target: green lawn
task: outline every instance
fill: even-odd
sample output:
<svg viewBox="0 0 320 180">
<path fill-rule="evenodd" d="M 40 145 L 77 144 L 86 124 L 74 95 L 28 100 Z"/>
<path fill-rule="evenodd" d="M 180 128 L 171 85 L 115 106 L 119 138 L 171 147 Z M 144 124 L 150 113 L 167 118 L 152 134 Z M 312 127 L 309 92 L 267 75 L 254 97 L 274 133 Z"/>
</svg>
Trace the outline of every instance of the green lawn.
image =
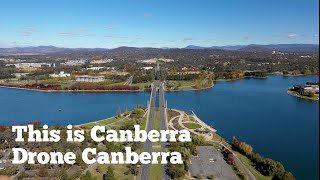
<svg viewBox="0 0 320 180">
<path fill-rule="evenodd" d="M 183 123 L 183 125 L 189 129 L 197 129 L 203 127 L 199 124 L 195 123 Z"/>
<path fill-rule="evenodd" d="M 140 127 L 141 130 L 145 130 L 146 126 L 147 118 L 148 114 L 146 114 L 145 117 L 142 118 L 142 123 Z"/>
<path fill-rule="evenodd" d="M 124 119 L 122 118 L 124 117 L 120 118 L 110 117 L 112 118 L 108 118 L 103 120 L 98 121 L 85 124 L 79 126 L 86 129 L 90 129 L 94 127 L 94 126 L 101 125 L 107 125 L 115 122 L 119 120 Z"/>
<path fill-rule="evenodd" d="M 145 83 L 135 83 L 131 85 L 134 86 L 139 86 L 140 90 L 144 90 L 145 86 L 150 86 L 151 84 L 151 82 L 147 82 Z"/>
<path fill-rule="evenodd" d="M 158 159 L 159 163 L 157 164 L 151 164 L 150 177 L 151 180 L 161 180 L 162 178 L 162 168 L 161 168 L 162 166 L 160 162 L 160 161 L 161 160 L 159 156 Z M 161 152 L 161 148 L 159 147 L 155 147 L 154 149 L 153 147 L 153 152 Z"/>
<path fill-rule="evenodd" d="M 99 124 L 107 125 L 115 122 L 125 117 L 118 118 L 112 117 L 110 118 L 109 118 L 96 122 Z"/>
<path fill-rule="evenodd" d="M 195 83 L 194 81 L 168 81 L 167 83 L 171 84 L 174 86 L 169 90 L 192 90 L 196 88 L 193 87 Z"/>
<path fill-rule="evenodd" d="M 153 129 L 159 131 L 160 131 L 161 126 L 160 115 L 160 111 L 157 107 L 155 110 L 154 125 Z M 160 144 L 159 140 L 158 142 L 154 142 L 153 145 L 159 146 Z"/>
<path fill-rule="evenodd" d="M 124 180 L 128 179 L 129 180 L 134 179 L 134 175 L 129 173 L 130 174 L 126 175 L 123 173 L 126 172 L 128 169 L 125 164 L 117 164 L 113 165 L 98 165 L 97 169 L 98 169 L 99 172 L 95 171 L 91 171 L 95 177 L 99 178 L 97 179 L 102 179 L 103 177 L 103 173 L 104 175 L 107 171 L 108 166 L 110 166 L 114 169 L 113 170 L 116 180 Z"/>
<path fill-rule="evenodd" d="M 158 108 L 155 110 L 154 125 L 154 130 L 160 131 L 161 126 L 160 117 L 160 110 Z"/>
</svg>

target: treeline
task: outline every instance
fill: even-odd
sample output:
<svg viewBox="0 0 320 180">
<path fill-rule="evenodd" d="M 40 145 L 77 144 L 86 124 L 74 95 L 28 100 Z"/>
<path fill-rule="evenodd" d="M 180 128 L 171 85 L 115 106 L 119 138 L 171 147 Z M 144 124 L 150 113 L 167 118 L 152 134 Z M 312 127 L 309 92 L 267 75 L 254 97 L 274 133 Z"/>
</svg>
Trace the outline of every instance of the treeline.
<svg viewBox="0 0 320 180">
<path fill-rule="evenodd" d="M 244 73 L 244 76 L 247 77 L 262 77 L 260 78 L 264 77 L 267 77 L 267 73 L 264 71 L 248 71 Z"/>
<path fill-rule="evenodd" d="M 174 152 L 174 151 L 179 152 L 181 152 L 183 161 L 183 164 L 168 164 L 168 169 L 167 167 L 166 173 L 173 179 L 178 179 L 183 177 L 188 171 L 188 166 L 187 162 L 189 162 L 191 158 L 192 155 L 195 156 L 197 155 L 197 146 L 201 145 L 205 145 L 205 141 L 203 137 L 201 136 L 194 135 L 193 137 L 192 135 L 192 142 L 171 142 L 169 146 L 169 151 Z"/>
<path fill-rule="evenodd" d="M 225 79 L 230 80 L 243 78 L 244 76 L 244 72 L 240 70 L 236 70 L 236 71 L 219 72 L 215 72 L 215 76 L 214 79 L 216 80 L 221 79 Z"/>
<path fill-rule="evenodd" d="M 139 86 L 121 85 L 116 85 L 108 86 L 96 84 L 86 83 L 77 83 L 65 88 L 65 90 L 139 90 Z"/>
<path fill-rule="evenodd" d="M 133 83 L 145 83 L 151 81 L 153 81 L 155 79 L 155 75 L 154 70 L 135 70 L 134 72 L 134 76 L 132 80 Z M 133 71 L 134 70 L 130 70 L 129 68 L 129 71 Z M 128 70 L 128 68 L 126 69 Z"/>
<path fill-rule="evenodd" d="M 232 148 L 237 151 L 249 158 L 254 164 L 256 170 L 258 170 L 262 175 L 267 176 L 271 176 L 273 180 L 293 180 L 295 179 L 293 175 L 289 172 L 285 170 L 284 166 L 278 161 L 273 160 L 269 158 L 265 158 L 263 157 L 259 154 L 254 152 L 252 146 L 244 142 L 239 141 L 236 137 L 233 137 L 232 144 Z"/>
<path fill-rule="evenodd" d="M 215 80 L 222 79 L 230 80 L 239 79 L 247 77 L 254 77 L 263 78 L 267 77 L 267 72 L 265 71 L 248 71 L 236 70 L 234 71 L 220 72 L 216 72 L 215 75 Z"/>
<path fill-rule="evenodd" d="M 0 79 L 4 79 L 15 78 L 15 75 L 12 73 L 14 73 L 14 69 L 8 68 L 4 68 L 0 67 L 1 71 L 0 72 Z"/>
<path fill-rule="evenodd" d="M 52 85 L 36 84 L 29 84 L 21 85 L 5 84 L 0 84 L 0 86 L 8 87 L 19 88 L 27 89 L 42 90 L 62 90 L 62 89 L 61 85 Z"/>
<path fill-rule="evenodd" d="M 54 85 L 48 84 L 50 85 L 38 84 L 30 84 L 22 85 L 4 84 L 0 84 L 0 86 L 18 88 L 28 89 L 39 90 L 138 90 L 140 89 L 139 86 L 121 85 L 114 85 L 108 86 L 104 85 L 87 83 L 88 84 L 76 83 L 78 84 L 74 84 L 68 87 L 62 88 L 61 85 Z"/>
<path fill-rule="evenodd" d="M 199 78 L 195 80 L 195 87 L 196 89 L 207 88 L 213 86 L 214 80 L 214 76 L 213 74 L 209 74 L 205 76 L 203 75 L 199 76 Z"/>
<path fill-rule="evenodd" d="M 289 89 L 289 91 L 293 91 L 297 93 L 302 96 L 313 97 L 315 96 L 315 91 L 307 90 L 303 89 L 305 88 L 299 85 L 295 86 L 294 87 Z"/>
<path fill-rule="evenodd" d="M 198 74 L 173 74 L 175 75 L 171 74 L 170 76 L 170 74 L 166 76 L 166 79 L 169 80 L 177 80 L 190 81 L 194 80 L 198 78 L 199 78 L 200 75 Z"/>
</svg>

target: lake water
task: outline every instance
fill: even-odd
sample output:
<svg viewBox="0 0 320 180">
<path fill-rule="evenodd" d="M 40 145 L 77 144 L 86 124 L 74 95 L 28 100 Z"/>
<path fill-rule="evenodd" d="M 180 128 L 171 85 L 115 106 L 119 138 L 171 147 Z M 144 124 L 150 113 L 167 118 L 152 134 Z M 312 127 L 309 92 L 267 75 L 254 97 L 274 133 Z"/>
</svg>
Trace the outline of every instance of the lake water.
<svg viewBox="0 0 320 180">
<path fill-rule="evenodd" d="M 252 145 L 255 152 L 282 162 L 288 170 L 292 171 L 297 179 L 319 179 L 319 102 L 305 100 L 287 95 L 287 88 L 296 84 L 303 84 L 308 81 L 319 81 L 319 76 L 286 77 L 270 75 L 268 79 L 249 79 L 227 82 L 216 82 L 214 88 L 200 91 L 190 91 L 170 92 L 166 93 L 169 107 L 186 110 L 193 110 L 202 120 L 216 128 L 219 134 L 229 140 L 234 136 Z M 59 124 L 63 125 L 72 124 L 79 124 L 115 115 L 119 105 L 123 110 L 125 105 L 130 109 L 137 105 L 146 105 L 149 98 L 149 92 L 101 93 L 50 93 L 0 88 L 0 124 L 6 125 L 23 123 L 38 120 L 50 125 Z"/>
</svg>

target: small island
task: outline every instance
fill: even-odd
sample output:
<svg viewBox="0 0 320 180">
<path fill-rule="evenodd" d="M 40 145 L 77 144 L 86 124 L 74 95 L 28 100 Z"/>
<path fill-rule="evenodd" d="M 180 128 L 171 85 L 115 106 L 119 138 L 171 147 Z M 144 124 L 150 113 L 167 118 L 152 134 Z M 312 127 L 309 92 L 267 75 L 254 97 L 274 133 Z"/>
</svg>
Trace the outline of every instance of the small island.
<svg viewBox="0 0 320 180">
<path fill-rule="evenodd" d="M 319 100 L 319 82 L 308 82 L 304 85 L 296 85 L 288 89 L 288 94 L 294 96 L 305 99 L 312 100 Z"/>
</svg>

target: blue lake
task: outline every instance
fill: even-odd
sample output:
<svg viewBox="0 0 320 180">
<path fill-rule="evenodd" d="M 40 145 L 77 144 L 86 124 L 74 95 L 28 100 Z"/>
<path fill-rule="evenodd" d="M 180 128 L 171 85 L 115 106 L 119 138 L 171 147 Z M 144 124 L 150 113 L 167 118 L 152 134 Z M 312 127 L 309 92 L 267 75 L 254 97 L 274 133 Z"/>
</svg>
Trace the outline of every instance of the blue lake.
<svg viewBox="0 0 320 180">
<path fill-rule="evenodd" d="M 310 76 L 288 77 L 270 75 L 268 79 L 248 79 L 226 82 L 216 82 L 214 88 L 200 91 L 190 91 L 170 92 L 166 93 L 169 107 L 186 110 L 193 110 L 202 120 L 216 128 L 219 134 L 229 140 L 234 136 L 252 145 L 255 151 L 266 157 L 270 157 L 283 163 L 287 169 L 293 173 L 297 179 L 319 179 L 319 102 L 305 100 L 287 95 L 287 88 L 296 84 L 303 84 L 308 81 L 319 81 L 319 76 Z M 50 93 L 20 90 L 0 88 L 0 124 L 7 125 L 23 123 L 38 120 L 50 125 L 56 125 L 79 124 L 115 115 L 119 105 L 123 110 L 125 105 L 130 109 L 137 105 L 146 105 L 149 98 L 149 92 L 132 92 L 118 93 L 114 92 L 100 93 Z"/>
</svg>

